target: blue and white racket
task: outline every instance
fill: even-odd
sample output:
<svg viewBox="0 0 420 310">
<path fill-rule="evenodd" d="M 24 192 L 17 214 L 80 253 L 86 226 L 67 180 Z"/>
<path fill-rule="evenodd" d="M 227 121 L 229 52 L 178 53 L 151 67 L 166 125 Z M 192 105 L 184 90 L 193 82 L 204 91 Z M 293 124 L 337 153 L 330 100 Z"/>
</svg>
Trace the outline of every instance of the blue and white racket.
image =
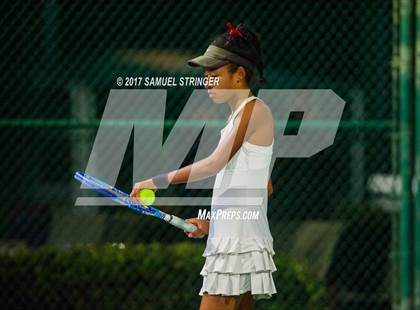
<svg viewBox="0 0 420 310">
<path fill-rule="evenodd" d="M 139 202 L 135 201 L 126 193 L 118 189 L 82 172 L 79 171 L 75 173 L 74 178 L 83 184 L 103 195 L 111 198 L 116 202 L 120 204 L 124 205 L 137 212 L 159 218 L 178 228 L 188 232 L 193 232 L 198 228 L 194 225 L 180 218 L 170 214 L 168 214 L 150 206 L 142 206 Z"/>
</svg>

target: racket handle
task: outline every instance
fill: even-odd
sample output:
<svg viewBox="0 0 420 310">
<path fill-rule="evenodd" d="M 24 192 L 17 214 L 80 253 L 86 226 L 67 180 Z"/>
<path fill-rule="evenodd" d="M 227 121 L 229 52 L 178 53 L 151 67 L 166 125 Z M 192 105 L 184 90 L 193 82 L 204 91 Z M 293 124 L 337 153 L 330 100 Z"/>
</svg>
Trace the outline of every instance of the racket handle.
<svg viewBox="0 0 420 310">
<path fill-rule="evenodd" d="M 194 224 L 189 223 L 182 219 L 176 216 L 172 215 L 170 215 L 170 217 L 168 221 L 167 222 L 176 227 L 185 231 L 189 232 L 193 232 L 198 229 L 197 226 L 193 225 Z"/>
</svg>

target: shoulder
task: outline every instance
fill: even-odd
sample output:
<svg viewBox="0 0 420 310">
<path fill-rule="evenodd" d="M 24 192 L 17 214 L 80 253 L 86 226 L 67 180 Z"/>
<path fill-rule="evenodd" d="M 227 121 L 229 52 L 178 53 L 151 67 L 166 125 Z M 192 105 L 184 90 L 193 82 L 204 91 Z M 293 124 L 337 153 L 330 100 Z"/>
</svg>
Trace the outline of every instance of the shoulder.
<svg viewBox="0 0 420 310">
<path fill-rule="evenodd" d="M 244 108 L 238 114 L 238 116 L 242 117 L 246 111 L 251 112 L 251 108 L 252 110 L 251 119 L 264 119 L 269 120 L 267 119 L 272 119 L 272 113 L 270 107 L 264 102 L 258 98 L 253 100 L 246 104 Z"/>
<path fill-rule="evenodd" d="M 267 104 L 260 100 L 256 99 L 251 101 L 247 103 L 244 109 L 243 108 L 234 121 L 234 126 L 238 128 L 241 126 L 248 129 L 250 133 L 254 132 L 258 128 L 262 128 L 266 126 L 273 126 L 273 118 L 271 110 Z M 247 122 L 245 123 L 241 122 L 242 117 L 247 111 L 251 113 Z"/>
<path fill-rule="evenodd" d="M 258 98 L 259 99 L 253 100 L 255 101 L 255 105 L 253 111 L 253 115 L 255 114 L 256 117 L 261 118 L 259 117 L 266 119 L 272 119 L 272 113 L 270 107 L 264 102 Z"/>
<path fill-rule="evenodd" d="M 259 99 L 257 99 L 252 101 L 248 104 L 246 106 L 241 112 L 241 118 L 244 112 L 245 114 L 245 109 L 248 109 L 249 112 L 251 112 L 249 120 L 249 124 L 251 128 L 255 126 L 260 126 L 265 123 L 268 124 L 273 123 L 273 116 L 270 108 L 266 103 Z"/>
</svg>

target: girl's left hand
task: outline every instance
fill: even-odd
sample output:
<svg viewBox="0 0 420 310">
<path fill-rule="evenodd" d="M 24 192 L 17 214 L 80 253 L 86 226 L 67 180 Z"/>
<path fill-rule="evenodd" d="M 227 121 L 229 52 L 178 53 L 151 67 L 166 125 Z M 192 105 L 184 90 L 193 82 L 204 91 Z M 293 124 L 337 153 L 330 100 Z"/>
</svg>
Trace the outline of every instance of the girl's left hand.
<svg viewBox="0 0 420 310">
<path fill-rule="evenodd" d="M 138 198 L 139 192 L 142 189 L 150 189 L 154 191 L 154 193 L 157 189 L 156 185 L 153 183 L 152 179 L 148 179 L 140 182 L 137 182 L 133 187 L 132 192 L 131 190 L 130 196 L 134 198 Z"/>
</svg>

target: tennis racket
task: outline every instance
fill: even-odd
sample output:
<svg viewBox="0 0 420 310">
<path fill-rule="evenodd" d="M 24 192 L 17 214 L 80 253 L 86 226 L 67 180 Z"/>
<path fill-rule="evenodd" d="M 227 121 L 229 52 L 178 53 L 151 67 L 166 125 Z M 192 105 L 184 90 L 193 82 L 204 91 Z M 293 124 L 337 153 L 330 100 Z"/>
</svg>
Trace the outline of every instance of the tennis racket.
<svg viewBox="0 0 420 310">
<path fill-rule="evenodd" d="M 188 232 L 193 232 L 198 228 L 194 225 L 180 218 L 170 214 L 168 214 L 150 206 L 142 206 L 139 202 L 135 201 L 126 193 L 93 177 L 79 171 L 75 173 L 74 178 L 83 184 L 96 191 L 104 196 L 112 198 L 116 202 L 120 204 L 128 207 L 133 210 L 142 214 L 153 216 L 163 220 L 172 225 L 178 228 Z"/>
</svg>

